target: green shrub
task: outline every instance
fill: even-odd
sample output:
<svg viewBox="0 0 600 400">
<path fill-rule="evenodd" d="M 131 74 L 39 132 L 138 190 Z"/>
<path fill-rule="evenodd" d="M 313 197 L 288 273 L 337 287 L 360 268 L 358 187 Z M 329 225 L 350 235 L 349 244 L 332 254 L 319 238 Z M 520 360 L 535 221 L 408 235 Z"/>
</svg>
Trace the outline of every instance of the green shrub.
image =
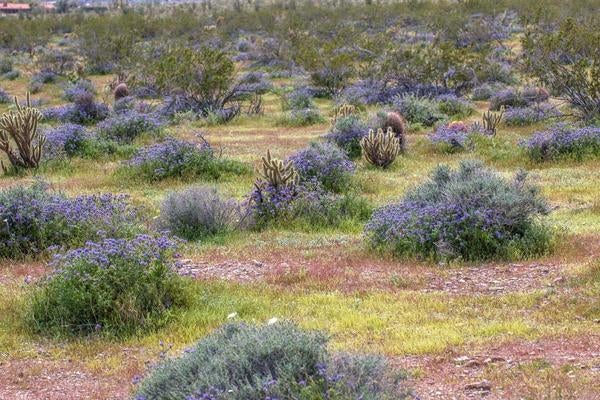
<svg viewBox="0 0 600 400">
<path fill-rule="evenodd" d="M 327 352 L 327 340 L 322 334 L 304 331 L 289 323 L 276 323 L 257 327 L 240 323 L 225 325 L 200 341 L 179 358 L 168 360 L 157 367 L 140 385 L 134 398 L 138 400 L 179 399 L 196 400 L 207 399 L 222 400 L 277 399 L 350 400 L 360 399 L 369 400 L 387 400 L 408 398 L 408 392 L 400 386 L 404 377 L 389 370 L 383 358 L 370 356 L 334 355 Z"/>
<path fill-rule="evenodd" d="M 55 335 L 74 335 L 98 332 L 111 335 L 127 334 L 156 327 L 164 322 L 174 308 L 185 304 L 182 278 L 172 269 L 173 257 L 177 243 L 167 238 L 140 235 L 132 239 L 105 239 L 99 242 L 87 242 L 84 247 L 56 255 L 52 263 L 55 269 L 53 274 L 41 282 L 31 295 L 29 312 L 27 316 L 28 325 L 36 332 Z"/>
</svg>

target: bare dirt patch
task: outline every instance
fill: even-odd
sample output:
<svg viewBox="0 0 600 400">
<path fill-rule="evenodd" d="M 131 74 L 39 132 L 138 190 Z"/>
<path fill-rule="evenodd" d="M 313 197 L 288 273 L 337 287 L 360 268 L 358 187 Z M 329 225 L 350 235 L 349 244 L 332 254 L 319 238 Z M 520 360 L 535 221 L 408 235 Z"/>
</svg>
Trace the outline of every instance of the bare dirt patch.
<svg viewBox="0 0 600 400">
<path fill-rule="evenodd" d="M 580 337 L 542 339 L 532 342 L 518 341 L 483 347 L 450 350 L 438 356 L 406 357 L 395 359 L 394 363 L 399 367 L 411 370 L 414 376 L 408 382 L 420 400 L 437 399 L 464 399 L 483 398 L 491 400 L 530 399 L 563 399 L 596 400 L 600 399 L 600 335 Z"/>
<path fill-rule="evenodd" d="M 131 377 L 126 375 L 110 376 L 99 376 L 88 371 L 78 362 L 41 360 L 17 360 L 5 362 L 0 362 L 0 400 L 72 400 L 76 399 L 105 400 L 127 399 L 129 395 L 131 386 Z"/>
</svg>

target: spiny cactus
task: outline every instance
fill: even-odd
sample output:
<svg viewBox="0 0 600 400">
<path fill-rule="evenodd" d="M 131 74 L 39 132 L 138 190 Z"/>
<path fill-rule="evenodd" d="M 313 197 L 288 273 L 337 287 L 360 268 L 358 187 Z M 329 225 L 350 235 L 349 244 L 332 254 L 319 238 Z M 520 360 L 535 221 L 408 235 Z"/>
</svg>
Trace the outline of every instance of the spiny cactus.
<svg viewBox="0 0 600 400">
<path fill-rule="evenodd" d="M 298 173 L 291 162 L 284 163 L 284 162 L 276 158 L 272 158 L 268 149 L 267 151 L 267 155 L 262 157 L 262 170 L 260 173 L 263 180 L 275 187 L 289 187 L 295 185 L 299 182 L 299 177 Z"/>
<path fill-rule="evenodd" d="M 334 109 L 331 116 L 330 121 L 330 122 L 333 127 L 339 119 L 346 117 L 357 114 L 357 109 L 354 105 L 346 104 L 342 104 Z"/>
<path fill-rule="evenodd" d="M 377 132 L 371 129 L 367 136 L 363 137 L 360 142 L 363 154 L 368 162 L 378 167 L 385 168 L 391 165 L 401 150 L 400 141 L 396 136 L 391 127 L 388 127 L 387 132 L 384 133 L 383 129 L 378 129 Z"/>
<path fill-rule="evenodd" d="M 497 132 L 497 128 L 503 117 L 504 113 L 504 107 L 501 107 L 499 113 L 495 113 L 490 111 L 484 112 L 482 119 L 483 129 L 487 132 L 493 136 L 495 136 Z"/>
<path fill-rule="evenodd" d="M 37 168 L 40 161 L 44 144 L 46 139 L 44 135 L 38 132 L 38 124 L 42 117 L 42 113 L 31 105 L 30 96 L 29 91 L 26 96 L 26 106 L 21 106 L 15 96 L 14 101 L 17 109 L 3 114 L 0 118 L 0 150 L 4 151 L 13 167 L 18 168 Z M 0 160 L 0 165 L 3 171 L 7 173 L 7 168 Z M 16 146 L 16 151 L 12 147 L 13 142 Z"/>
</svg>

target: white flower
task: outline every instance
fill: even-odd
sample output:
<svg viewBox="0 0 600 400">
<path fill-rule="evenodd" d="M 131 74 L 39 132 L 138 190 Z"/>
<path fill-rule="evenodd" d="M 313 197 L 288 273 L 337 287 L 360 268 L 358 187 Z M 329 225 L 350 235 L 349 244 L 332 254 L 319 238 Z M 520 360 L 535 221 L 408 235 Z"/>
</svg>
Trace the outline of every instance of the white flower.
<svg viewBox="0 0 600 400">
<path fill-rule="evenodd" d="M 227 316 L 227 319 L 233 319 L 237 317 L 239 315 L 235 312 L 231 313 Z"/>
<path fill-rule="evenodd" d="M 278 318 L 274 317 L 272 318 L 267 321 L 267 325 L 272 325 L 278 322 Z"/>
</svg>

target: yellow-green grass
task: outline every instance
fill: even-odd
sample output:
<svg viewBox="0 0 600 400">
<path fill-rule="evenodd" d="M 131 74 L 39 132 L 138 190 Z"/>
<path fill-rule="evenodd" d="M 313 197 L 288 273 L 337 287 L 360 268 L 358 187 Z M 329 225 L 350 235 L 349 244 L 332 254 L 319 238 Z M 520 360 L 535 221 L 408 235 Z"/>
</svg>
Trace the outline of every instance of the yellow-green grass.
<svg viewBox="0 0 600 400">
<path fill-rule="evenodd" d="M 222 283 L 195 282 L 190 284 L 192 303 L 188 310 L 176 312 L 169 324 L 156 332 L 125 339 L 107 339 L 99 337 L 74 340 L 46 339 L 42 337 L 29 335 L 21 320 L 27 308 L 27 289 L 11 283 L 0 287 L 0 359 L 37 357 L 41 348 L 45 356 L 56 359 L 74 357 L 87 361 L 93 360 L 98 353 L 118 355 L 118 348 L 144 348 L 151 353 L 156 352 L 160 342 L 173 344 L 175 351 L 188 346 L 212 329 L 225 322 L 229 314 L 236 313 L 241 320 L 262 323 L 273 317 L 295 321 L 306 328 L 323 330 L 331 335 L 333 348 L 351 351 L 372 352 L 393 356 L 412 354 L 424 354 L 440 352 L 451 346 L 488 343 L 514 339 L 533 339 L 545 336 L 580 334 L 599 330 L 591 318 L 582 318 L 579 312 L 590 305 L 582 301 L 559 303 L 560 296 L 544 290 L 528 293 L 499 296 L 451 296 L 441 293 L 429 293 L 406 291 L 395 293 L 378 292 L 356 295 L 295 290 L 285 292 L 262 285 L 238 285 Z"/>
</svg>

